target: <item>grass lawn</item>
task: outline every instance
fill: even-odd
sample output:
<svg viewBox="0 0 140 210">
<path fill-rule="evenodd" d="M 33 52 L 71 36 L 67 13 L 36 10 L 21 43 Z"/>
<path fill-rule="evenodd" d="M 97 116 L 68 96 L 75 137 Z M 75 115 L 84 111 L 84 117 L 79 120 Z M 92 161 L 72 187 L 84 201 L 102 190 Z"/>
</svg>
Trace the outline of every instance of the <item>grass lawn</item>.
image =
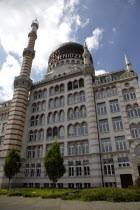
<svg viewBox="0 0 140 210">
<path fill-rule="evenodd" d="M 52 193 L 52 189 L 47 189 L 27 188 L 17 188 L 15 189 L 0 189 L 0 195 L 15 196 L 32 197 L 51 198 L 60 198 L 63 200 L 72 200 L 91 201 L 104 201 L 121 202 L 125 202 L 140 201 L 140 189 L 130 189 L 110 188 L 97 188 L 85 189 L 81 189 L 77 191 L 76 189 L 55 189 L 55 191 L 53 195 Z"/>
</svg>

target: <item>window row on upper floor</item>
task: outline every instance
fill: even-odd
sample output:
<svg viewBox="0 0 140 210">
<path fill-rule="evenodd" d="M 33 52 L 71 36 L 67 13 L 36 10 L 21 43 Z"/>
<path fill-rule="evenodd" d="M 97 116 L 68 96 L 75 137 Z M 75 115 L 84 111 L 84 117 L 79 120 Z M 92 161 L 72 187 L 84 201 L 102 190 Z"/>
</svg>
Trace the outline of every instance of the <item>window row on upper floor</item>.
<svg viewBox="0 0 140 210">
<path fill-rule="evenodd" d="M 70 108 L 68 109 L 67 118 L 69 120 L 80 118 L 86 117 L 87 115 L 86 107 L 82 105 L 81 107 Z"/>
<path fill-rule="evenodd" d="M 110 111 L 111 113 L 120 111 L 118 99 L 113 100 L 109 101 Z M 98 103 L 97 106 L 97 111 L 98 115 L 101 114 L 107 114 L 106 102 L 101 102 L 103 103 Z"/>
<path fill-rule="evenodd" d="M 63 88 L 65 88 L 64 84 L 60 84 L 62 85 L 51 86 L 49 90 L 49 95 L 51 96 L 61 93 L 63 93 L 65 89 Z"/>
<path fill-rule="evenodd" d="M 107 97 L 112 96 L 117 94 L 117 89 L 114 85 L 113 87 L 104 88 L 100 90 L 96 90 L 95 94 L 95 98 L 98 99 Z"/>
<path fill-rule="evenodd" d="M 45 89 L 37 91 L 36 90 L 33 94 L 33 98 L 34 100 L 44 98 L 47 96 L 47 89 L 45 87 Z"/>
<path fill-rule="evenodd" d="M 33 130 L 29 131 L 29 139 L 28 137 L 29 142 L 36 141 L 43 141 L 44 139 L 44 130 L 43 129 L 37 130 L 37 129 L 33 131 L 31 131 Z"/>
<path fill-rule="evenodd" d="M 32 112 L 43 111 L 47 110 L 46 109 L 46 101 L 42 101 L 42 102 L 33 103 L 31 109 Z"/>
<path fill-rule="evenodd" d="M 114 131 L 121 130 L 123 129 L 123 125 L 122 118 L 120 117 L 115 117 L 113 118 L 112 119 L 113 129 Z M 101 133 L 104 132 L 109 132 L 110 128 L 109 130 L 109 126 L 108 119 L 102 119 L 104 120 L 99 120 L 99 130 Z"/>
<path fill-rule="evenodd" d="M 115 137 L 115 139 L 116 151 L 120 151 L 127 150 L 127 145 L 126 141 L 125 136 L 119 136 Z M 111 138 L 101 138 L 100 141 L 101 148 L 101 152 L 112 152 L 112 142 Z"/>
<path fill-rule="evenodd" d="M 135 105 L 128 105 L 126 106 L 127 116 L 130 118 L 136 117 L 140 116 L 140 106 L 137 104 L 133 104 Z"/>
<path fill-rule="evenodd" d="M 34 146 L 28 146 L 26 152 L 26 157 L 29 158 L 41 158 L 42 157 L 43 145 L 38 145 Z"/>
<path fill-rule="evenodd" d="M 77 92 L 72 94 L 69 94 L 68 97 L 68 104 L 72 104 L 81 102 L 85 101 L 85 93 L 86 92 L 82 91 L 78 93 Z"/>
<path fill-rule="evenodd" d="M 126 101 L 136 99 L 136 93 L 135 89 L 131 87 L 132 88 L 126 89 L 125 89 L 122 91 L 124 100 Z"/>
<path fill-rule="evenodd" d="M 74 82 L 70 81 L 69 81 L 67 85 L 67 89 L 70 90 L 76 89 L 82 87 L 84 87 L 84 79 L 80 78 L 82 79 L 76 80 L 72 81 Z"/>
<path fill-rule="evenodd" d="M 39 115 L 33 116 L 30 118 L 30 126 L 33 126 L 44 125 L 45 121 L 45 115 L 43 114 Z"/>
<path fill-rule="evenodd" d="M 74 125 L 72 124 L 71 123 L 68 127 L 67 133 L 68 131 L 68 137 L 70 137 L 84 135 L 88 134 L 88 126 L 87 122 L 82 122 L 84 123 L 75 123 Z"/>
<path fill-rule="evenodd" d="M 63 110 L 59 110 L 61 111 L 57 111 L 48 113 L 48 118 L 47 116 L 48 122 L 49 123 L 55 123 L 64 121 L 65 115 Z"/>
<path fill-rule="evenodd" d="M 48 104 L 48 108 L 50 108 L 48 109 L 60 107 L 65 105 L 64 98 L 65 100 L 64 96 L 60 96 L 62 97 L 57 97 L 53 99 L 50 99 Z"/>
</svg>

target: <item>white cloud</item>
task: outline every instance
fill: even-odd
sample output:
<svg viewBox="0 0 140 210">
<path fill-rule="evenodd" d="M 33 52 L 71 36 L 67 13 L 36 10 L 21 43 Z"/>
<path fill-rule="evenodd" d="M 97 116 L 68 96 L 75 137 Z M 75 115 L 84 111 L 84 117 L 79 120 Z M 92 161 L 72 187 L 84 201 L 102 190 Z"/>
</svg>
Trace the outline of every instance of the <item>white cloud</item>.
<svg viewBox="0 0 140 210">
<path fill-rule="evenodd" d="M 92 36 L 86 38 L 86 40 L 88 47 L 91 51 L 93 49 L 97 50 L 100 46 L 100 42 L 102 38 L 103 30 L 104 29 L 96 28 L 94 31 L 93 29 Z"/>
<path fill-rule="evenodd" d="M 7 59 L 10 58 L 10 53 L 12 52 L 19 56 L 20 61 L 22 61 L 22 53 L 23 49 L 27 46 L 28 38 L 27 36 L 31 29 L 30 25 L 33 19 L 38 18 L 40 25 L 38 31 L 38 38 L 35 45 L 36 56 L 33 62 L 34 73 L 40 75 L 46 69 L 47 65 L 48 58 L 53 49 L 58 45 L 64 42 L 69 41 L 75 41 L 76 31 L 80 28 L 85 27 L 89 23 L 89 19 L 81 18 L 78 12 L 77 6 L 79 5 L 80 1 L 78 0 L 54 0 L 56 1 L 48 0 L 37 0 L 31 1 L 23 0 L 25 1 L 13 0 L 15 1 L 7 0 L 1 0 L 0 3 L 1 12 L 0 13 L 1 24 L 0 31 L 0 38 L 1 44 L 8 56 Z M 2 83 L 4 88 L 1 91 L 1 100 L 9 97 L 11 94 L 10 89 L 8 94 L 6 91 L 7 96 L 3 94 L 3 91 L 6 90 L 7 85 L 5 84 L 6 83 Z M 10 83 L 8 87 L 12 87 L 13 81 L 10 76 L 9 84 Z M 9 71 L 5 69 L 6 73 Z M 8 69 L 11 67 L 8 65 Z"/>
<path fill-rule="evenodd" d="M 102 74 L 109 73 L 107 71 L 103 70 L 95 70 L 95 75 L 97 76 Z"/>
<path fill-rule="evenodd" d="M 136 2 L 136 0 L 128 0 L 128 2 L 132 7 Z"/>
<path fill-rule="evenodd" d="M 116 28 L 114 26 L 112 30 L 115 34 L 116 31 Z"/>
<path fill-rule="evenodd" d="M 20 66 L 18 62 L 13 56 L 9 55 L 8 55 L 5 62 L 3 63 L 0 73 L 0 100 L 10 100 L 12 98 L 13 90 L 13 83 L 15 76 L 19 75 L 20 70 Z"/>
</svg>

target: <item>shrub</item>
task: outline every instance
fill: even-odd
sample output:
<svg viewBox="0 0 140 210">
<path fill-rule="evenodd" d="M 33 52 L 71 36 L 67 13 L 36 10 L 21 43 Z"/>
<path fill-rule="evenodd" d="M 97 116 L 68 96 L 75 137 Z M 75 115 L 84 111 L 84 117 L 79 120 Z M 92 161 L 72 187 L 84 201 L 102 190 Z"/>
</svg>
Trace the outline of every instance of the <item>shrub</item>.
<svg viewBox="0 0 140 210">
<path fill-rule="evenodd" d="M 10 196 L 22 196 L 23 195 L 22 192 L 8 192 L 7 195 Z"/>
<path fill-rule="evenodd" d="M 134 184 L 137 189 L 140 189 L 140 176 L 136 178 L 135 183 L 136 184 Z"/>
</svg>

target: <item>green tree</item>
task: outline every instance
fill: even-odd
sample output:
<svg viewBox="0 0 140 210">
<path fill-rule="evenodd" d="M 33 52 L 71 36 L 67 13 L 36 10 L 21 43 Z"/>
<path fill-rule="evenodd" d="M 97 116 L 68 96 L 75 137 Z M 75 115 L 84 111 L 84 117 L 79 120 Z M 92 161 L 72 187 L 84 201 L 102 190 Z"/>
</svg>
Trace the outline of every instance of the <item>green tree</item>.
<svg viewBox="0 0 140 210">
<path fill-rule="evenodd" d="M 20 155 L 16 152 L 14 148 L 12 148 L 9 153 L 5 161 L 4 168 L 5 175 L 8 179 L 9 177 L 9 189 L 10 187 L 10 182 L 13 176 L 14 176 L 18 173 L 20 168 L 22 164 L 21 163 Z"/>
<path fill-rule="evenodd" d="M 54 184 L 57 183 L 58 179 L 62 177 L 66 171 L 65 167 L 63 161 L 64 163 L 63 157 L 61 156 L 59 144 L 56 142 L 54 142 L 51 147 L 46 154 L 44 160 L 44 164 L 46 172 L 46 173 L 51 181 L 53 182 L 53 194 L 54 192 Z"/>
</svg>

